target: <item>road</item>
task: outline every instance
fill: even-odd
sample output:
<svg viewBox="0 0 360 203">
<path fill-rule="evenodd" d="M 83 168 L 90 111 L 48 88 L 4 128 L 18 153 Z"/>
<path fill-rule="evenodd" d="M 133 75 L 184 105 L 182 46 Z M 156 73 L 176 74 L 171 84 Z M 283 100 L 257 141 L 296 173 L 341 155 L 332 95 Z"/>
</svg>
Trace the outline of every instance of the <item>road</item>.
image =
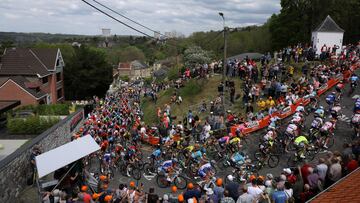
<svg viewBox="0 0 360 203">
<path fill-rule="evenodd" d="M 350 119 L 352 115 L 352 109 L 354 104 L 354 100 L 346 95 L 349 89 L 349 84 L 347 84 L 345 88 L 345 93 L 341 101 L 342 111 L 344 116 L 339 119 L 335 133 L 335 143 L 333 147 L 328 150 L 335 151 L 337 150 L 341 152 L 343 147 L 343 144 L 351 141 L 351 136 L 353 133 L 353 129 L 349 126 Z M 258 172 L 259 174 L 264 175 L 268 173 L 272 173 L 275 176 L 279 175 L 283 169 L 283 168 L 287 168 L 287 160 L 290 154 L 291 153 L 282 155 L 278 166 L 274 168 L 270 168 L 266 166 Z M 162 195 L 170 192 L 170 188 L 166 188 L 164 189 L 157 187 L 156 178 L 148 180 L 143 177 L 136 184 L 144 183 L 144 190 L 148 191 L 150 187 L 154 187 L 157 194 Z M 260 137 L 264 135 L 264 131 L 260 131 L 249 135 L 248 151 L 247 153 L 252 157 L 254 153 L 258 148 L 258 141 Z M 121 175 L 118 171 L 113 178 L 110 183 L 111 188 L 117 188 L 120 183 L 128 184 L 132 179 Z M 222 171 L 218 171 L 217 177 L 225 178 L 226 175 L 231 173 L 231 168 Z M 144 146 L 144 161 L 146 161 L 146 157 L 151 153 L 152 149 L 150 146 Z M 313 119 L 313 113 L 307 116 L 305 124 L 307 130 Z M 325 96 L 331 92 L 329 91 L 321 97 L 320 102 L 326 109 L 327 105 L 324 100 Z M 325 156 L 325 153 L 320 153 L 315 156 L 317 157 L 310 163 L 317 163 L 319 157 Z M 352 96 L 360 94 L 360 88 L 357 88 Z M 286 121 L 282 123 L 287 123 Z"/>
</svg>

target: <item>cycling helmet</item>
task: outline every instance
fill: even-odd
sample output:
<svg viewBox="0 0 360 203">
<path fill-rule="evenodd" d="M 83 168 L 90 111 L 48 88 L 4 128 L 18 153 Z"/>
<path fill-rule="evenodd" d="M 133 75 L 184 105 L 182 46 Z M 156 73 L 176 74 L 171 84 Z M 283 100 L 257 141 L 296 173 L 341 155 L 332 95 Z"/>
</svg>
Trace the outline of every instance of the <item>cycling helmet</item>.
<svg viewBox="0 0 360 203">
<path fill-rule="evenodd" d="M 323 106 L 319 106 L 319 109 L 324 109 L 324 107 Z"/>
<path fill-rule="evenodd" d="M 331 94 L 336 94 L 336 92 L 332 92 Z"/>
<path fill-rule="evenodd" d="M 178 159 L 177 158 L 173 158 L 172 161 L 174 163 L 178 163 Z"/>
</svg>

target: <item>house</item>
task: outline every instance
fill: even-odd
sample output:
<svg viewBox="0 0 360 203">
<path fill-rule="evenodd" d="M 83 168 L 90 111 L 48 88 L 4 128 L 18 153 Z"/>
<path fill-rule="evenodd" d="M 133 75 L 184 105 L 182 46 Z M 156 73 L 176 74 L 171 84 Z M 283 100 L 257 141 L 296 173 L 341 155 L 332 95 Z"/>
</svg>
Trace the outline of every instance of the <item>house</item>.
<svg viewBox="0 0 360 203">
<path fill-rule="evenodd" d="M 330 48 L 334 47 L 334 45 L 339 47 L 336 52 L 339 53 L 342 47 L 343 40 L 344 30 L 339 27 L 332 18 L 328 15 L 325 19 L 312 33 L 312 39 L 311 37 L 312 47 L 316 50 L 316 54 L 320 54 L 321 53 L 321 49 L 325 44 L 327 48 L 331 47 Z"/>
<path fill-rule="evenodd" d="M 134 80 L 138 78 L 143 78 L 150 77 L 153 71 L 153 69 L 146 64 L 141 62 L 137 60 L 135 60 L 129 63 L 119 63 L 118 68 L 118 74 L 121 78 L 123 76 L 127 76 L 130 78 L 128 79 Z"/>
<path fill-rule="evenodd" d="M 11 48 L 5 50 L 0 62 L 0 100 L 13 101 L 21 101 L 21 106 L 25 105 L 48 104 L 53 104 L 64 100 L 64 93 L 63 70 L 65 65 L 61 54 L 60 49 L 46 48 Z"/>
</svg>

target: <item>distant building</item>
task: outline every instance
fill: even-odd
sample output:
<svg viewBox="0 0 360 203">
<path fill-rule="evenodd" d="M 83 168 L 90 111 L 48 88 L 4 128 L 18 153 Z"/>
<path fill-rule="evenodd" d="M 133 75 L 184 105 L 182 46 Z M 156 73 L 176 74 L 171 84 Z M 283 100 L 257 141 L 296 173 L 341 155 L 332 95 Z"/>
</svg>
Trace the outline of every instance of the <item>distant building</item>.
<svg viewBox="0 0 360 203">
<path fill-rule="evenodd" d="M 153 68 L 149 67 L 148 65 L 137 60 L 133 60 L 135 61 L 124 63 L 119 63 L 118 68 L 118 74 L 120 77 L 123 76 L 127 76 L 132 80 L 139 78 L 143 78 L 150 77 L 153 71 Z"/>
<path fill-rule="evenodd" d="M 160 39 L 160 31 L 155 31 L 154 34 L 154 38 L 159 39 Z"/>
<path fill-rule="evenodd" d="M 321 53 L 321 48 L 325 45 L 332 48 L 335 45 L 339 47 L 339 49 L 337 49 L 337 53 L 339 53 L 342 47 L 343 41 L 344 30 L 339 27 L 332 18 L 328 15 L 325 19 L 312 33 L 312 39 L 311 37 L 312 47 L 317 50 L 316 51 L 316 55 Z"/>
<path fill-rule="evenodd" d="M 65 65 L 61 54 L 60 49 L 44 48 L 13 48 L 5 50 L 0 63 L 0 101 L 4 100 L 11 101 L 21 101 L 21 105 L 38 104 L 53 104 L 64 100 L 64 93 L 63 70 Z"/>
</svg>

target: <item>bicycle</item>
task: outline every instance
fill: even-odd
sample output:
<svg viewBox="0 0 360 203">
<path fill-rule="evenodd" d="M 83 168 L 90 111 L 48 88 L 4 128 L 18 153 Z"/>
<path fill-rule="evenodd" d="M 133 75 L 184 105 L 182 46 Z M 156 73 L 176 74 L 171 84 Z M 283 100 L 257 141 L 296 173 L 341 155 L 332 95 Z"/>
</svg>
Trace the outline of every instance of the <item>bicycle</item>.
<svg viewBox="0 0 360 203">
<path fill-rule="evenodd" d="M 259 166 L 261 166 L 261 168 L 265 165 L 267 164 L 270 168 L 274 168 L 277 167 L 280 161 L 280 156 L 276 154 L 268 153 L 263 152 L 265 151 L 260 150 L 254 153 L 255 160 L 256 159 L 258 162 Z"/>
<path fill-rule="evenodd" d="M 318 153 L 315 147 L 316 146 L 311 145 L 307 147 L 306 146 L 306 150 L 304 154 L 305 158 L 301 158 L 299 153 L 297 152 L 294 153 L 289 156 L 287 163 L 288 167 L 297 167 L 295 166 L 299 163 L 302 163 L 304 160 L 311 161 L 314 159 L 316 154 Z"/>
<path fill-rule="evenodd" d="M 172 178 L 171 176 L 171 181 L 170 181 L 165 173 L 161 172 L 159 172 L 156 178 L 156 182 L 159 187 L 162 188 L 170 187 L 172 183 L 178 188 L 181 189 L 185 189 L 187 185 L 187 179 L 183 176 L 181 174 L 181 169 L 177 170 L 173 176 Z"/>
</svg>

